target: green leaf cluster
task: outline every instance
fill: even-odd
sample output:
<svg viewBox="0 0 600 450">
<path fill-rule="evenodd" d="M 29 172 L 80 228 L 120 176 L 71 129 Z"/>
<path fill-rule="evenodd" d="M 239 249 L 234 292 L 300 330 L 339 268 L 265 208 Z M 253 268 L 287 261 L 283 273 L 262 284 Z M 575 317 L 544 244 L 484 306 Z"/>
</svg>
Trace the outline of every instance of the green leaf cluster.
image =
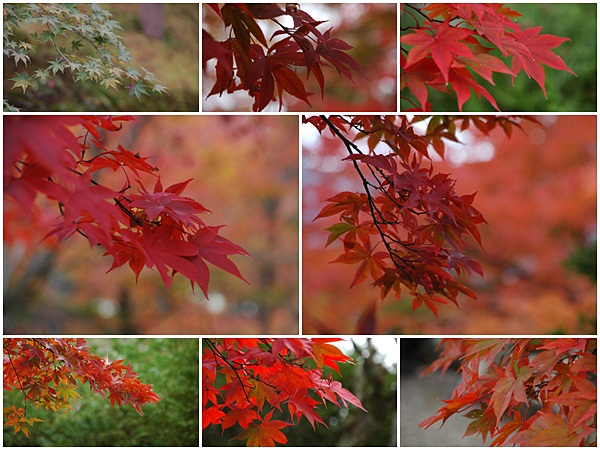
<svg viewBox="0 0 600 450">
<path fill-rule="evenodd" d="M 117 90 L 123 87 L 139 100 L 151 91 L 161 93 L 166 92 L 167 87 L 156 84 L 157 80 L 153 73 L 142 67 L 136 69 L 132 58 L 116 33 L 122 29 L 118 22 L 112 19 L 111 13 L 96 4 L 4 4 L 3 47 L 5 56 L 13 60 L 19 71 L 10 81 L 14 82 L 12 88 L 21 88 L 24 93 L 30 88 L 35 88 L 46 83 L 49 78 L 56 77 L 58 73 L 70 75 L 75 82 L 92 81 L 107 89 L 111 88 Z M 47 61 L 48 65 L 31 73 L 26 70 L 35 51 L 44 46 L 50 46 L 56 55 L 54 59 Z M 21 38 L 24 31 L 28 32 L 26 40 Z"/>
</svg>

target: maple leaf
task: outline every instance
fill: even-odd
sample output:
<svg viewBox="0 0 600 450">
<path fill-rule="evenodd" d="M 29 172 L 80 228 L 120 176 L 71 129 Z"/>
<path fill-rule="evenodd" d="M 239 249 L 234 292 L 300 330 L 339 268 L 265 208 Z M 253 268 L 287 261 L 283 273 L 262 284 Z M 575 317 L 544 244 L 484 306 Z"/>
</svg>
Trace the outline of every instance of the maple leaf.
<svg viewBox="0 0 600 450">
<path fill-rule="evenodd" d="M 342 192 L 326 200 L 329 202 L 333 202 L 333 204 L 325 206 L 313 220 L 337 214 L 353 217 L 356 221 L 359 211 L 367 204 L 367 197 L 365 193 Z"/>
<path fill-rule="evenodd" d="M 234 76 L 233 65 L 233 53 L 232 48 L 233 44 L 229 41 L 222 42 L 218 42 L 213 39 L 203 29 L 203 51 L 205 45 L 207 46 L 206 61 L 203 53 L 203 70 L 207 61 L 213 58 L 217 58 L 216 69 L 215 67 L 216 78 L 215 83 L 206 98 L 218 94 L 220 95 L 232 86 Z M 206 44 L 204 40 L 207 39 Z"/>
<path fill-rule="evenodd" d="M 260 381 L 253 382 L 253 387 L 249 391 L 249 396 L 254 397 L 257 402 L 258 410 L 261 411 L 263 407 L 266 400 L 270 405 L 274 406 L 278 406 L 278 395 L 275 389 L 271 386 Z"/>
<path fill-rule="evenodd" d="M 321 398 L 325 398 L 338 406 L 337 397 L 346 408 L 350 404 L 356 406 L 366 412 L 366 410 L 362 405 L 361 401 L 353 394 L 342 386 L 341 382 L 334 380 L 327 380 L 321 378 L 318 392 Z"/>
<path fill-rule="evenodd" d="M 351 361 L 351 358 L 347 356 L 337 347 L 328 343 L 323 339 L 313 339 L 312 344 L 313 353 L 315 361 L 317 364 L 317 368 L 321 369 L 325 365 L 332 368 L 341 375 L 339 369 L 337 362 L 346 362 Z"/>
<path fill-rule="evenodd" d="M 446 83 L 449 83 L 449 71 L 453 61 L 459 56 L 474 59 L 475 57 L 468 45 L 461 41 L 472 35 L 473 31 L 469 29 L 451 27 L 448 22 L 437 25 L 432 25 L 432 27 L 437 33 L 433 36 L 422 29 L 417 29 L 414 33 L 406 35 L 401 38 L 401 42 L 413 46 L 409 52 L 407 57 L 406 68 L 430 55 L 440 71 Z"/>
<path fill-rule="evenodd" d="M 311 106 L 310 102 L 307 97 L 307 93 L 301 80 L 292 70 L 284 66 L 276 68 L 273 72 L 278 87 L 279 95 L 279 110 L 281 111 L 283 105 L 282 96 L 283 89 L 284 90 L 293 96 L 305 102 L 310 106 Z"/>
<path fill-rule="evenodd" d="M 522 430 L 513 436 L 507 443 L 511 445 L 546 447 L 554 446 L 565 447 L 572 447 L 579 446 L 582 438 L 576 431 L 571 428 L 567 422 L 561 417 L 553 412 L 542 411 L 536 415 L 529 429 Z"/>
<path fill-rule="evenodd" d="M 142 157 L 139 155 L 125 149 L 119 144 L 116 151 L 107 151 L 93 158 L 90 164 L 90 171 L 94 172 L 103 168 L 110 168 L 114 171 L 125 168 L 131 169 L 135 175 L 139 176 L 139 171 L 147 173 L 152 173 L 158 170 L 157 168 L 146 162 L 150 157 Z"/>
<path fill-rule="evenodd" d="M 218 234 L 218 230 L 223 226 L 219 226 L 213 227 L 207 226 L 201 228 L 194 234 L 189 237 L 189 243 L 196 247 L 197 252 L 189 260 L 194 264 L 200 268 L 202 273 L 206 276 L 204 283 L 199 283 L 206 296 L 209 277 L 209 273 L 204 260 L 235 276 L 248 283 L 248 282 L 242 275 L 234 262 L 229 259 L 229 256 L 237 254 L 241 255 L 250 256 L 244 249 Z"/>
<path fill-rule="evenodd" d="M 207 290 L 209 276 L 207 267 L 193 263 L 190 259 L 198 254 L 198 247 L 191 243 L 183 240 L 173 239 L 172 233 L 173 229 L 167 226 L 161 226 L 156 229 L 147 224 L 144 224 L 141 235 L 126 229 L 121 230 L 122 239 L 132 245 L 128 246 L 121 246 L 120 258 L 116 259 L 109 271 L 128 262 L 136 274 L 136 280 L 144 264 L 150 268 L 156 266 L 167 289 L 171 286 L 172 278 L 168 273 L 168 266 L 187 277 L 192 282 L 197 282 L 203 289 Z"/>
<path fill-rule="evenodd" d="M 321 35 L 317 34 L 319 40 L 315 51 L 321 56 L 328 61 L 340 72 L 352 80 L 352 70 L 358 73 L 362 73 L 362 68 L 359 63 L 354 60 L 351 56 L 343 51 L 352 49 L 354 47 L 339 39 L 331 37 L 331 28 Z"/>
<path fill-rule="evenodd" d="M 433 60 L 428 58 L 422 59 L 408 66 L 406 64 L 406 57 L 401 52 L 401 62 L 402 76 L 400 80 L 400 91 L 406 87 L 415 95 L 421 106 L 421 110 L 425 111 L 429 109 L 427 101 L 428 99 L 428 93 L 426 85 L 433 81 L 436 77 L 436 70 L 437 66 Z"/>
<path fill-rule="evenodd" d="M 200 213 L 211 212 L 205 207 L 189 197 L 181 197 L 179 194 L 191 180 L 171 186 L 164 191 L 158 177 L 153 193 L 149 193 L 140 182 L 142 190 L 139 195 L 130 195 L 130 206 L 143 209 L 147 214 L 149 221 L 153 222 L 161 214 L 171 217 L 178 222 L 182 223 L 189 226 L 192 222 L 203 224 L 195 215 Z"/>
<path fill-rule="evenodd" d="M 449 400 L 443 400 L 447 405 L 439 410 L 436 415 L 422 421 L 419 425 L 419 427 L 426 429 L 435 423 L 442 420 L 442 426 L 447 419 L 456 413 L 464 410 L 475 404 L 481 400 L 481 395 L 475 392 L 471 392 L 460 396 L 457 395 L 453 398 Z"/>
<path fill-rule="evenodd" d="M 246 446 L 253 447 L 275 446 L 275 442 L 282 444 L 287 443 L 287 437 L 279 430 L 292 425 L 292 424 L 279 420 L 271 420 L 273 410 L 271 410 L 264 418 L 262 422 L 258 423 L 251 423 L 242 433 L 231 439 L 237 439 L 242 440 L 247 439 Z"/>
<path fill-rule="evenodd" d="M 203 429 L 211 424 L 215 424 L 220 423 L 225 414 L 223 411 L 216 406 L 212 406 L 203 410 L 202 415 L 203 422 L 202 427 Z"/>
<path fill-rule="evenodd" d="M 280 16 L 286 14 L 281 8 L 274 4 L 269 4 L 254 3 L 250 4 L 246 4 L 247 9 L 250 14 L 255 18 L 260 19 L 272 19 Z"/>
<path fill-rule="evenodd" d="M 504 63 L 501 59 L 490 54 L 484 51 L 485 52 L 474 52 L 474 60 L 459 56 L 456 60 L 458 62 L 463 63 L 472 69 L 493 85 L 495 84 L 492 76 L 494 72 L 509 74 L 514 74 Z"/>
<path fill-rule="evenodd" d="M 463 68 L 456 67 L 449 71 L 449 80 L 452 84 L 452 88 L 456 92 L 458 101 L 459 110 L 462 111 L 462 106 L 471 96 L 470 88 L 479 96 L 482 96 L 488 100 L 496 110 L 499 110 L 496 100 L 492 96 L 486 89 L 481 86 L 467 70 Z"/>
<path fill-rule="evenodd" d="M 295 417 L 299 420 L 303 415 L 307 419 L 315 431 L 315 423 L 319 423 L 327 427 L 324 421 L 315 410 L 315 406 L 319 403 L 314 399 L 309 396 L 306 389 L 301 389 L 288 399 L 288 408 L 292 421 Z"/>
<path fill-rule="evenodd" d="M 360 263 L 352 280 L 351 287 L 355 286 L 363 282 L 370 276 L 375 280 L 379 279 L 383 274 L 386 267 L 385 259 L 389 259 L 389 254 L 383 251 L 375 252 L 370 246 L 370 244 L 364 246 L 358 243 L 353 243 L 351 249 L 330 262 L 335 263 L 340 263 L 351 264 Z"/>
<path fill-rule="evenodd" d="M 259 414 L 255 410 L 247 409 L 234 409 L 226 413 L 222 418 L 222 428 L 226 429 L 238 423 L 243 429 L 247 429 L 251 422 L 256 419 L 260 419 Z"/>
<path fill-rule="evenodd" d="M 498 431 L 496 435 L 494 440 L 492 441 L 491 446 L 501 446 L 510 436 L 512 434 L 522 426 L 523 422 L 522 416 L 519 411 L 515 411 L 513 420 L 503 425 Z"/>
<path fill-rule="evenodd" d="M 20 87 L 23 91 L 23 93 L 25 93 L 28 87 L 32 85 L 32 78 L 30 78 L 28 74 L 26 72 L 24 73 L 17 73 L 15 77 L 9 79 L 9 81 L 13 81 L 14 83 L 12 87 L 13 89 L 16 88 Z"/>
<path fill-rule="evenodd" d="M 519 27 L 515 32 L 515 39 L 520 43 L 525 46 L 531 56 L 518 52 L 513 52 L 512 70 L 515 75 L 522 69 L 538 83 L 546 98 L 545 81 L 545 72 L 543 64 L 558 70 L 563 70 L 575 75 L 560 56 L 550 50 L 556 48 L 564 42 L 571 39 L 563 38 L 548 34 L 539 34 L 543 26 L 537 26 L 522 31 Z"/>
<path fill-rule="evenodd" d="M 491 398 L 490 405 L 493 406 L 496 417 L 497 423 L 499 423 L 504 413 L 513 399 L 517 402 L 528 403 L 528 397 L 525 391 L 525 383 L 534 373 L 535 369 L 531 367 L 520 367 L 515 374 L 511 368 L 507 368 L 505 372 L 505 377 L 498 379 Z"/>
</svg>

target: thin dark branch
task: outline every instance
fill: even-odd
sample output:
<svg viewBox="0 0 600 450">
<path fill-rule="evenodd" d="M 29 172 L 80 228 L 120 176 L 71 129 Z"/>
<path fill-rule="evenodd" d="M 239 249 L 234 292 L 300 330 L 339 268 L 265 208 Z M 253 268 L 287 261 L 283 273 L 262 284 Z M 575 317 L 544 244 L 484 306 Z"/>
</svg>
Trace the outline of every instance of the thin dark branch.
<svg viewBox="0 0 600 450">
<path fill-rule="evenodd" d="M 368 181 L 359 166 L 356 160 L 353 160 L 352 162 L 356 171 L 360 177 L 367 196 L 370 210 L 373 218 L 373 222 L 381 238 L 384 245 L 390 256 L 391 260 L 395 267 L 402 271 L 412 282 L 412 279 L 405 268 L 401 266 L 397 260 L 399 259 L 405 263 L 404 259 L 397 254 L 391 247 L 386 234 L 381 227 L 381 223 L 377 219 L 378 213 L 381 217 L 381 213 L 376 207 L 370 190 Z M 335 135 L 341 139 L 350 154 L 353 154 L 352 149 L 356 149 L 360 154 L 364 154 L 359 148 L 341 133 L 337 127 L 325 116 L 320 116 L 330 128 Z"/>
</svg>

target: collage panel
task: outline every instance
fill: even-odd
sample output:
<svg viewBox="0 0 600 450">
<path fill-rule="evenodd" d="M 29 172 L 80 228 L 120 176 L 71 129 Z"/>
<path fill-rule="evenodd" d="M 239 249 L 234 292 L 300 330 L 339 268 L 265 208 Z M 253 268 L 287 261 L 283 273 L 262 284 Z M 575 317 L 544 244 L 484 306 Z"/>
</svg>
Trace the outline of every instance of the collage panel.
<svg viewBox="0 0 600 450">
<path fill-rule="evenodd" d="M 30 337 L 26 338 L 4 338 L 3 398 L 4 416 L 3 447 L 37 446 L 74 448 L 92 446 L 109 447 L 199 447 L 199 338 L 60 338 Z"/>
<path fill-rule="evenodd" d="M 98 111 L 199 112 L 199 5 L 191 3 L 99 3 L 3 3 L 4 52 L 3 111 L 42 112 L 94 112 Z"/>
<path fill-rule="evenodd" d="M 429 338 L 401 338 L 400 343 L 400 447 L 512 446 L 531 447 L 563 447 L 596 446 L 597 356 L 597 338 L 510 338 L 483 339 Z"/>
<path fill-rule="evenodd" d="M 202 4 L 203 74 L 203 98 L 202 111 L 264 111 L 268 112 L 339 111 L 383 111 L 392 112 L 397 110 L 397 70 L 398 28 L 396 3 L 331 3 L 316 2 L 276 4 L 272 3 L 222 4 Z"/>
<path fill-rule="evenodd" d="M 597 3 L 536 3 L 502 4 L 480 3 L 464 4 L 442 3 L 427 4 L 401 3 L 400 111 L 529 112 L 597 112 Z"/>
<path fill-rule="evenodd" d="M 385 337 L 361 338 L 308 337 L 294 338 L 203 338 L 202 343 L 203 354 L 202 359 L 202 447 L 254 446 L 329 447 L 397 447 L 397 372 L 399 352 L 397 339 Z"/>
<path fill-rule="evenodd" d="M 445 335 L 596 334 L 597 121 L 595 116 L 344 116 L 309 116 L 302 126 L 303 180 L 303 329 L 304 333 Z"/>
<path fill-rule="evenodd" d="M 212 333 L 246 334 L 260 331 L 270 334 L 298 334 L 298 118 L 294 116 L 9 116 L 4 117 L 5 204 L 4 209 L 4 334 L 73 334 L 198 335 Z"/>
</svg>

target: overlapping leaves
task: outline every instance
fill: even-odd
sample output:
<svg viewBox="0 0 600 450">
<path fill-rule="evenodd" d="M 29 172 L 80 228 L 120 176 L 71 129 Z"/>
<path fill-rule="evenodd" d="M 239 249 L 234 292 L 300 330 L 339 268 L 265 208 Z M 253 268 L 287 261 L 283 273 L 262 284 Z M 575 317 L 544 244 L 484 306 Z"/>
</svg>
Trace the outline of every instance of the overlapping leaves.
<svg viewBox="0 0 600 450">
<path fill-rule="evenodd" d="M 432 4 L 420 9 L 412 5 L 404 5 L 405 14 L 413 14 L 418 25 L 417 16 L 426 18 L 424 24 L 412 28 L 401 37 L 402 50 L 401 59 L 401 90 L 405 89 L 414 95 L 419 104 L 413 108 L 417 111 L 428 111 L 433 107 L 428 101 L 428 86 L 446 92 L 453 92 L 457 98 L 460 111 L 473 92 L 480 98 L 484 97 L 499 111 L 496 101 L 472 74 L 477 74 L 493 85 L 493 73 L 511 74 L 513 80 L 522 70 L 536 81 L 546 97 L 544 66 L 574 74 L 563 60 L 552 50 L 570 39 L 547 34 L 540 34 L 542 26 L 523 29 L 520 24 L 510 19 L 521 15 L 501 4 L 450 4 Z"/>
<path fill-rule="evenodd" d="M 237 254 L 248 255 L 244 249 L 218 234 L 221 227 L 206 225 L 199 216 L 209 210 L 193 199 L 182 195 L 191 180 L 180 182 L 163 189 L 161 178 L 156 176 L 157 168 L 148 163 L 148 158 L 127 150 L 120 145 L 115 149 L 104 148 L 99 130 L 116 131 L 121 127 L 116 124 L 133 119 L 128 116 L 104 117 L 99 116 L 39 117 L 5 117 L 4 156 L 4 193 L 28 216 L 36 209 L 36 196 L 41 195 L 58 203 L 57 212 L 58 220 L 48 234 L 63 240 L 77 233 L 86 237 L 92 245 L 101 245 L 114 260 L 110 271 L 127 263 L 138 278 L 143 267 L 156 267 L 166 287 L 170 288 L 173 275 L 178 272 L 190 280 L 193 288 L 196 282 L 207 296 L 210 274 L 207 262 L 243 279 L 242 275 L 229 257 Z M 100 171 L 107 169 L 120 173 L 123 181 L 118 189 L 99 185 L 93 177 Z M 157 177 L 152 191 L 146 189 L 143 175 Z M 72 126 L 83 126 L 87 133 L 79 138 L 72 133 Z M 90 150 L 90 142 L 98 149 L 94 156 L 86 157 Z M 130 193 L 133 181 L 139 186 L 138 193 Z"/>
<path fill-rule="evenodd" d="M 96 4 L 8 4 L 4 4 L 4 35 L 3 50 L 6 57 L 13 59 L 18 70 L 10 80 L 14 82 L 13 88 L 21 88 L 25 93 L 29 87 L 42 85 L 59 72 L 63 74 L 70 73 L 75 81 L 93 81 L 108 89 L 129 88 L 129 96 L 141 100 L 142 95 L 149 95 L 149 91 L 161 93 L 168 91 L 166 87 L 158 84 L 155 75 L 143 67 L 135 68 L 132 58 L 116 33 L 122 29 L 107 10 Z M 47 44 L 52 45 L 56 54 L 55 59 L 48 61 L 48 66 L 32 72 L 27 69 L 30 57 L 37 48 Z M 29 27 L 27 42 L 17 38 L 25 27 Z"/>
<path fill-rule="evenodd" d="M 243 338 L 239 339 L 207 339 L 203 357 L 203 428 L 213 425 L 219 426 L 224 430 L 237 424 L 244 430 L 233 439 L 246 440 L 246 446 L 274 446 L 275 442 L 285 444 L 287 439 L 281 429 L 292 426 L 304 417 L 314 427 L 318 424 L 326 425 L 318 412 L 318 405 L 326 406 L 327 402 L 346 407 L 350 405 L 363 409 L 360 400 L 324 371 L 326 365 L 339 373 L 338 364 L 352 361 L 331 343 L 339 339 L 280 338 L 276 339 Z M 275 410 L 283 413 L 286 406 L 289 422 L 273 418 Z"/>
<path fill-rule="evenodd" d="M 596 446 L 597 389 L 596 385 L 597 365 L 596 353 L 597 343 L 595 339 L 579 338 L 562 338 L 558 339 L 470 339 L 466 340 L 444 339 L 440 345 L 440 355 L 423 374 L 446 368 L 452 363 L 458 360 L 462 381 L 454 390 L 451 399 L 443 401 L 447 404 L 433 416 L 422 421 L 420 427 L 427 428 L 440 421 L 444 422 L 454 414 L 466 412 L 465 417 L 471 420 L 464 436 L 479 434 L 485 442 L 488 437 L 493 438 L 491 446 L 509 445 L 532 446 Z"/>
<path fill-rule="evenodd" d="M 307 79 L 312 75 L 319 85 L 323 97 L 325 79 L 322 67 L 332 66 L 341 74 L 352 80 L 352 72 L 361 73 L 363 68 L 345 51 L 351 50 L 353 46 L 331 35 L 331 28 L 322 33 L 317 27 L 325 22 L 316 20 L 293 4 L 288 4 L 285 11 L 275 4 L 226 4 L 220 7 L 213 3 L 210 6 L 218 15 L 226 28 L 231 27 L 230 37 L 224 41 L 216 41 L 207 31 L 203 30 L 203 68 L 210 59 L 216 59 L 216 80 L 208 96 L 230 93 L 241 90 L 245 91 L 254 99 L 253 111 L 261 111 L 272 101 L 278 99 L 280 111 L 283 105 L 283 96 L 284 92 L 310 105 L 309 97 L 312 93 L 307 92 L 303 80 L 296 72 L 299 67 L 305 67 Z M 256 20 L 270 20 L 280 28 L 267 40 Z M 282 16 L 290 16 L 293 20 L 293 28 L 284 27 L 277 19 Z"/>
<path fill-rule="evenodd" d="M 343 253 L 333 262 L 359 265 L 350 286 L 356 285 L 370 279 L 375 287 L 379 287 L 382 300 L 392 291 L 399 299 L 404 291 L 413 297 L 413 310 L 426 305 L 437 317 L 439 305 L 452 303 L 458 306 L 457 295 L 461 293 L 476 299 L 476 294 L 463 284 L 459 277 L 463 273 L 469 275 L 473 272 L 483 276 L 480 264 L 466 253 L 473 242 L 482 245 L 479 226 L 486 221 L 474 205 L 475 194 L 459 195 L 456 191 L 456 182 L 449 174 L 435 173 L 432 164 L 425 162 L 431 158 L 430 151 L 435 151 L 442 159 L 445 154 L 445 140 L 458 141 L 457 132 L 473 126 L 480 132 L 487 133 L 500 126 L 509 136 L 522 118 L 514 117 L 441 116 L 408 118 L 388 116 L 313 116 L 303 119 L 322 132 L 328 129 L 334 137 L 342 142 L 348 153 L 344 161 L 353 165 L 362 183 L 363 192 L 341 192 L 330 198 L 315 219 L 336 217 L 339 221 L 327 228 L 329 235 L 325 246 L 341 241 Z M 413 124 L 428 120 L 426 132 L 417 132 Z M 365 142 L 365 150 L 358 146 L 359 142 Z"/>
<path fill-rule="evenodd" d="M 139 414 L 143 414 L 141 406 L 148 403 L 157 403 L 160 399 L 153 391 L 151 385 L 142 383 L 130 365 L 125 365 L 122 360 L 111 361 L 93 354 L 87 346 L 85 339 L 79 338 L 52 339 L 48 338 L 12 338 L 3 340 L 3 353 L 4 357 L 3 370 L 4 389 L 22 391 L 25 404 L 54 411 L 71 409 L 70 400 L 80 397 L 75 389 L 79 383 L 87 383 L 94 392 L 107 397 L 112 405 L 131 405 Z M 13 405 L 4 407 L 5 426 L 13 427 L 15 433 L 20 431 L 29 436 L 29 427 L 42 420 L 27 416 L 27 408 L 19 408 Z"/>
</svg>

